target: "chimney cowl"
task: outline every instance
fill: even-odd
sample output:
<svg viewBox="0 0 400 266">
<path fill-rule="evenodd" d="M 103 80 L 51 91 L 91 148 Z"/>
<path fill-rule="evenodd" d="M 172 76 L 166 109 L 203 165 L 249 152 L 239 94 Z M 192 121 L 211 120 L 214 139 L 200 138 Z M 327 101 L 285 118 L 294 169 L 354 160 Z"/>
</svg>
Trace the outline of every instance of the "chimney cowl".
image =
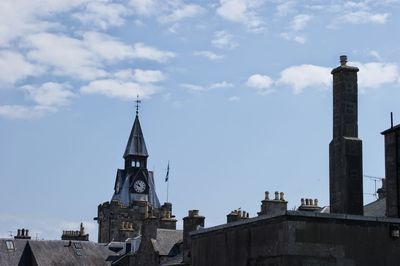
<svg viewBox="0 0 400 266">
<path fill-rule="evenodd" d="M 347 63 L 347 59 L 348 61 L 347 56 L 348 55 L 341 55 L 340 58 L 340 62 L 341 66 L 345 66 Z"/>
</svg>

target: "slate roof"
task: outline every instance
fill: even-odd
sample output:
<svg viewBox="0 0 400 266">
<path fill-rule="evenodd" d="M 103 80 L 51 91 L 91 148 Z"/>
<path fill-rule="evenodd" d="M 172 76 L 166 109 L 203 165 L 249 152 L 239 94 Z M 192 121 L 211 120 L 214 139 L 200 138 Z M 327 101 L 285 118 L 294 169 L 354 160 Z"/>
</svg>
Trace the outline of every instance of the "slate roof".
<svg viewBox="0 0 400 266">
<path fill-rule="evenodd" d="M 364 206 L 364 216 L 383 217 L 385 217 L 386 205 L 386 198 L 381 198 Z"/>
<path fill-rule="evenodd" d="M 23 239 L 0 239 L 0 265 L 5 266 L 14 266 L 19 264 L 21 258 L 27 242 L 27 240 Z M 14 244 L 14 249 L 10 250 L 7 248 L 6 241 L 10 241 Z"/>
<path fill-rule="evenodd" d="M 156 239 L 152 239 L 152 243 L 155 251 L 159 253 L 160 256 L 168 256 L 171 250 L 175 244 L 183 240 L 183 231 L 181 230 L 159 229 L 157 229 L 157 237 Z"/>
<path fill-rule="evenodd" d="M 176 256 L 172 257 L 168 257 L 164 259 L 164 261 L 159 265 L 165 266 L 169 266 L 182 265 L 183 257 L 183 251 Z"/>
<path fill-rule="evenodd" d="M 118 259 L 118 254 L 114 253 L 113 251 L 109 250 L 107 246 L 87 241 L 46 240 L 30 240 L 8 239 L 0 239 L 0 266 L 31 265 L 36 265 L 67 266 L 73 265 L 90 266 L 94 265 L 105 266 L 111 265 L 111 261 Z M 14 251 L 7 249 L 6 241 L 12 241 L 15 247 Z"/>
<path fill-rule="evenodd" d="M 125 158 L 130 155 L 135 156 L 143 156 L 148 157 L 148 154 L 144 138 L 140 124 L 139 118 L 137 114 L 131 131 L 125 151 L 123 158 L 124 157 Z"/>
<path fill-rule="evenodd" d="M 386 198 L 381 198 L 364 206 L 364 216 L 379 217 L 386 217 L 385 210 L 386 212 Z M 328 206 L 324 207 L 318 212 L 321 213 L 330 213 L 330 207 Z"/>
<path fill-rule="evenodd" d="M 111 265 L 111 260 L 116 254 L 108 249 L 106 246 L 86 241 L 71 241 L 71 246 L 69 241 L 57 240 L 53 240 L 51 241 L 29 241 L 29 246 L 38 265 L 55 265 L 53 266 L 80 265 L 84 266 L 89 265 Z"/>
</svg>

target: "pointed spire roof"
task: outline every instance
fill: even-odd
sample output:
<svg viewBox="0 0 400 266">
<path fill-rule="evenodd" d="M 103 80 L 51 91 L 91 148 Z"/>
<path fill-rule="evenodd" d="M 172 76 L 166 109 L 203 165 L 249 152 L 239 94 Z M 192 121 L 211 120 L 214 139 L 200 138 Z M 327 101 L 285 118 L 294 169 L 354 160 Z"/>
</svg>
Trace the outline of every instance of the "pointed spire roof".
<svg viewBox="0 0 400 266">
<path fill-rule="evenodd" d="M 138 114 L 136 114 L 136 117 L 131 131 L 125 151 L 124 156 L 122 157 L 126 158 L 128 156 L 143 156 L 148 157 L 148 154 L 146 146 L 139 119 Z"/>
</svg>

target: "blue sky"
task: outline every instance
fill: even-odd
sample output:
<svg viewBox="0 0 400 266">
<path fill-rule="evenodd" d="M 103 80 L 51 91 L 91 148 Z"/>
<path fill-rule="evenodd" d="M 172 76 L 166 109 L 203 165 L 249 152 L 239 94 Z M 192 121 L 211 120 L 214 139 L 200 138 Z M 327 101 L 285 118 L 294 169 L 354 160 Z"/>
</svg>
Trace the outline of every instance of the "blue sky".
<svg viewBox="0 0 400 266">
<path fill-rule="evenodd" d="M 85 223 L 93 241 L 97 239 L 97 225 L 91 220 L 97 214 L 97 205 L 111 199 L 117 167 L 123 167 L 122 156 L 134 118 L 134 101 L 138 93 L 142 99 L 140 117 L 149 153 L 149 168 L 155 171 L 157 189 L 161 202 L 166 200 L 165 176 L 167 161 L 171 160 L 170 183 L 170 200 L 179 221 L 191 209 L 198 209 L 206 217 L 206 226 L 224 223 L 226 214 L 239 207 L 256 216 L 264 191 L 284 191 L 290 208 L 298 206 L 302 197 L 318 198 L 321 205 L 328 205 L 328 146 L 332 135 L 331 69 L 337 66 L 340 54 L 347 54 L 351 65 L 359 66 L 359 136 L 363 140 L 364 174 L 384 177 L 383 138 L 379 133 L 390 125 L 389 113 L 393 110 L 396 122 L 400 121 L 400 53 L 398 33 L 400 1 L 330 1 L 230 0 L 208 1 L 158 0 L 34 0 L 0 1 L 0 198 L 3 203 L 0 208 L 0 236 L 5 236 L 19 228 L 28 227 L 35 238 L 58 239 L 62 230 L 78 228 L 81 221 Z M 366 193 L 374 193 L 374 183 L 366 178 L 364 185 Z M 365 203 L 373 200 L 373 196 L 365 195 Z"/>
</svg>

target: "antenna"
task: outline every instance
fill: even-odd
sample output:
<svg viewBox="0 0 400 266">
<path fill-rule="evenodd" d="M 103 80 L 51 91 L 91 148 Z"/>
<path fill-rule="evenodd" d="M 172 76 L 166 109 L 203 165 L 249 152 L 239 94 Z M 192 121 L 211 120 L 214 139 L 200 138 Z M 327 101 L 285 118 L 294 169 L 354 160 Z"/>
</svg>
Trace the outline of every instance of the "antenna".
<svg viewBox="0 0 400 266">
<path fill-rule="evenodd" d="M 9 235 L 12 239 L 13 236 L 12 231 L 7 231 L 9 232 Z"/>
<path fill-rule="evenodd" d="M 393 112 L 390 113 L 391 117 L 391 128 L 393 128 Z"/>
<path fill-rule="evenodd" d="M 379 177 L 367 175 L 363 175 L 363 177 L 371 180 L 374 181 L 374 193 L 362 193 L 364 194 L 373 196 L 377 199 L 378 198 L 377 193 L 377 181 L 382 181 L 382 183 L 384 179 L 383 177 Z"/>
</svg>

